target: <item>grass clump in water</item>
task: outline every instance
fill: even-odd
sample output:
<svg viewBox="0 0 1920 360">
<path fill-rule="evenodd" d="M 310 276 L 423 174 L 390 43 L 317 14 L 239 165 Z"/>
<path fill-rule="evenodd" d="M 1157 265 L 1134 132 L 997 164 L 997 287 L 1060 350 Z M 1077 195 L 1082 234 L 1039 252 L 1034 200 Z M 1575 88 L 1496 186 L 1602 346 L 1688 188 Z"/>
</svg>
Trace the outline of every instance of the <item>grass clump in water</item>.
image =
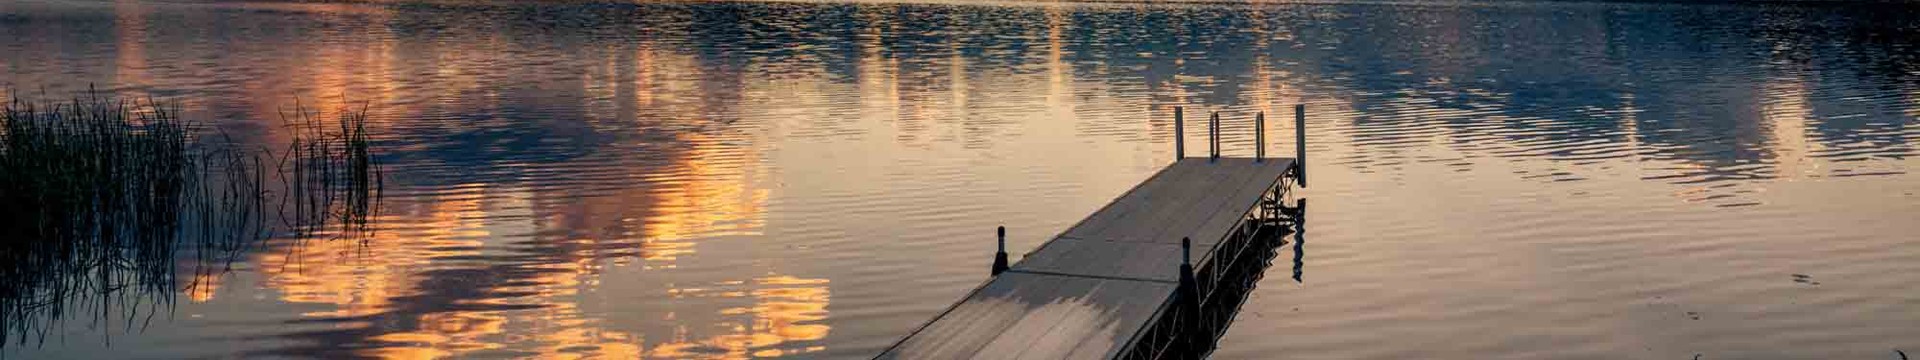
<svg viewBox="0 0 1920 360">
<path fill-rule="evenodd" d="M 156 307 L 171 306 L 177 290 L 195 291 L 208 274 L 224 270 L 257 243 L 287 229 L 297 240 L 309 237 L 333 218 L 344 224 L 341 238 L 366 233 L 368 220 L 376 215 L 383 179 L 366 128 L 366 108 L 344 113 L 337 123 L 324 123 L 298 106 L 288 123 L 297 133 L 283 156 L 238 145 L 222 132 L 216 138 L 202 138 L 203 129 L 180 118 L 178 108 L 153 101 L 116 100 L 90 92 L 71 101 L 31 104 L 16 99 L 6 102 L 0 117 L 0 235 L 0 303 L 0 345 L 44 341 L 50 328 L 69 313 L 90 313 L 104 332 L 113 326 L 112 318 L 125 318 L 123 328 L 132 328 L 143 309 L 150 321 Z M 279 202 L 283 229 L 275 229 L 268 220 L 270 202 Z M 193 263 L 193 283 L 179 286 L 179 263 Z M 285 185 L 285 197 L 280 197 L 267 187 L 270 170 Z"/>
<path fill-rule="evenodd" d="M 283 216 L 292 220 L 287 224 L 304 237 L 325 231 L 329 221 L 340 222 L 339 237 L 363 237 L 370 235 L 369 220 L 378 215 L 379 200 L 384 186 L 382 168 L 374 156 L 367 128 L 367 106 L 343 110 L 333 122 L 322 121 L 320 114 L 296 103 L 291 112 L 283 112 L 281 116 L 291 135 L 291 140 L 281 161 L 280 172 L 287 187 L 289 210 L 283 210 Z"/>
<path fill-rule="evenodd" d="M 211 257 L 222 251 L 236 251 L 244 235 L 265 232 L 258 211 L 264 205 L 257 170 L 259 161 L 242 153 L 198 145 L 193 124 L 181 120 L 176 109 L 156 103 L 114 100 L 91 93 L 64 103 L 27 104 L 16 99 L 8 102 L 0 116 L 0 205 L 0 233 L 8 234 L 0 243 L 0 318 L 7 322 L 0 330 L 5 339 L 26 342 L 31 328 L 44 340 L 45 328 L 37 325 L 54 322 L 75 304 L 96 315 L 169 304 L 176 283 L 175 262 L 180 255 Z M 190 254 L 177 254 L 176 241 L 188 235 L 203 239 Z M 214 171 L 234 170 L 231 176 L 212 177 Z"/>
</svg>

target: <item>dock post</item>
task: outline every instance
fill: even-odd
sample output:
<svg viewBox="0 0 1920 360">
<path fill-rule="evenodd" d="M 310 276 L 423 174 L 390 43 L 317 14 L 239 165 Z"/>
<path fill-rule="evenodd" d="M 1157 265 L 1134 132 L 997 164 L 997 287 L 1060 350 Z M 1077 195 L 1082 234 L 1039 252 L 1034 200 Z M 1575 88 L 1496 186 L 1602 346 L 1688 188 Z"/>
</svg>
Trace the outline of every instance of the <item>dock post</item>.
<svg viewBox="0 0 1920 360">
<path fill-rule="evenodd" d="M 1181 308 L 1179 321 L 1183 322 L 1185 326 L 1177 327 L 1180 334 L 1176 338 L 1184 338 L 1189 343 L 1193 342 L 1194 336 L 1203 326 L 1199 323 L 1203 318 L 1200 312 L 1203 300 L 1200 295 L 1197 283 L 1190 260 L 1191 244 L 1189 238 L 1183 237 L 1181 242 L 1182 254 L 1182 260 L 1179 269 L 1180 273 L 1176 293 L 1179 298 L 1174 305 Z"/>
<path fill-rule="evenodd" d="M 1214 112 L 1210 115 L 1208 126 L 1209 154 L 1209 161 L 1216 161 L 1219 156 L 1219 143 L 1218 138 L 1219 134 L 1218 130 L 1220 117 L 1218 112 Z"/>
<path fill-rule="evenodd" d="M 1180 273 L 1178 283 L 1179 291 L 1192 297 L 1191 299 L 1196 306 L 1199 300 L 1198 295 L 1197 281 L 1194 276 L 1194 272 L 1191 263 L 1191 245 L 1190 238 L 1184 237 L 1181 242 L 1182 260 L 1179 269 Z"/>
<path fill-rule="evenodd" d="M 1305 142 L 1306 130 L 1305 111 L 1304 104 L 1298 104 L 1295 106 L 1296 150 L 1295 166 L 1297 166 L 1296 175 L 1299 184 L 1302 188 L 1307 186 L 1305 169 L 1306 159 L 1306 147 Z"/>
<path fill-rule="evenodd" d="M 1184 158 L 1184 139 L 1183 110 L 1181 106 L 1174 107 L 1175 112 L 1174 127 L 1174 137 L 1176 148 L 1176 162 L 1180 159 Z"/>
<path fill-rule="evenodd" d="M 994 277 L 1009 269 L 1008 258 L 1005 248 L 1005 226 L 1000 226 L 997 230 L 998 243 L 997 250 L 991 272 Z"/>
<path fill-rule="evenodd" d="M 1186 269 L 1190 269 L 1190 259 L 1191 255 L 1190 248 L 1190 238 L 1184 236 L 1181 243 L 1182 249 L 1182 266 Z M 1187 271 L 1183 269 L 1183 273 L 1187 273 Z"/>
<path fill-rule="evenodd" d="M 1264 146 L 1265 142 L 1264 137 L 1264 110 L 1256 114 L 1256 130 L 1255 134 L 1256 150 L 1255 162 L 1258 163 L 1263 162 L 1264 158 Z"/>
</svg>

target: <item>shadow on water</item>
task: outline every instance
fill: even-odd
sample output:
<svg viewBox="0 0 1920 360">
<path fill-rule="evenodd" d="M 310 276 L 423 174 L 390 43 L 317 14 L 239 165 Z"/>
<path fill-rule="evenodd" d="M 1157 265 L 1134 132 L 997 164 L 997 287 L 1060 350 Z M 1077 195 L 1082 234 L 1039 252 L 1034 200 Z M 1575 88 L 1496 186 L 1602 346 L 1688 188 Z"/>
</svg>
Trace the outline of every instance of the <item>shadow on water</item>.
<svg viewBox="0 0 1920 360">
<path fill-rule="evenodd" d="M 290 118 L 287 124 L 304 129 L 284 154 L 240 146 L 224 133 L 209 131 L 179 117 L 178 107 L 150 100 L 128 102 L 90 92 L 66 102 L 29 103 L 16 99 L 7 103 L 0 119 L 0 204 L 0 233 L 8 234 L 0 248 L 0 346 L 44 343 L 50 335 L 58 335 L 71 315 L 92 316 L 86 327 L 99 330 L 104 341 L 114 332 L 142 328 L 164 310 L 171 310 L 178 293 L 207 290 L 199 282 L 223 271 L 260 241 L 289 230 L 298 238 L 310 237 L 330 222 L 342 223 L 342 238 L 366 231 L 366 219 L 377 211 L 381 175 L 366 136 L 364 111 L 343 115 L 337 124 L 325 124 L 306 114 Z M 270 181 L 283 181 L 285 192 L 272 192 Z M 268 219 L 278 213 L 278 224 Z"/>
</svg>

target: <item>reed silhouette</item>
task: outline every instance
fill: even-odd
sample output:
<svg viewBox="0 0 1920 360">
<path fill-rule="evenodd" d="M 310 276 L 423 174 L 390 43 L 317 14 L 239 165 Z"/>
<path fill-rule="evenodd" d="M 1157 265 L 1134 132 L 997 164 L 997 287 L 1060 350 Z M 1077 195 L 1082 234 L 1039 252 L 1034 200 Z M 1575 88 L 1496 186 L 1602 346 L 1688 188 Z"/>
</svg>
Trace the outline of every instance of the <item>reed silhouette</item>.
<svg viewBox="0 0 1920 360">
<path fill-rule="evenodd" d="M 300 240 L 335 218 L 352 227 L 338 233 L 343 237 L 365 232 L 367 219 L 376 215 L 382 176 L 365 128 L 365 108 L 344 113 L 335 131 L 306 116 L 287 122 L 302 131 L 284 153 L 241 145 L 223 132 L 210 131 L 180 118 L 178 107 L 148 99 L 138 101 L 120 100 L 91 91 L 65 102 L 31 103 L 13 98 L 0 113 L 0 205 L 0 273 L 0 350 L 10 344 L 44 343 L 51 329 L 70 315 L 92 315 L 89 327 L 108 335 L 118 323 L 123 331 L 147 323 L 164 308 L 170 310 L 178 293 L 205 289 L 200 280 L 231 269 L 231 264 L 261 241 L 285 232 Z M 277 194 L 270 189 L 268 172 L 275 172 L 287 191 Z M 269 218 L 279 214 L 281 229 Z M 182 273 L 194 280 L 182 285 Z"/>
<path fill-rule="evenodd" d="M 326 232 L 329 223 L 338 223 L 340 227 L 333 237 L 363 237 L 370 235 L 369 220 L 378 215 L 378 204 L 384 185 L 384 173 L 373 153 L 367 129 L 367 106 L 363 104 L 357 109 L 344 109 L 333 123 L 322 121 L 319 113 L 296 102 L 294 109 L 280 114 L 292 138 L 279 164 L 281 179 L 288 197 L 281 210 L 284 224 L 302 238 L 312 237 Z"/>
</svg>

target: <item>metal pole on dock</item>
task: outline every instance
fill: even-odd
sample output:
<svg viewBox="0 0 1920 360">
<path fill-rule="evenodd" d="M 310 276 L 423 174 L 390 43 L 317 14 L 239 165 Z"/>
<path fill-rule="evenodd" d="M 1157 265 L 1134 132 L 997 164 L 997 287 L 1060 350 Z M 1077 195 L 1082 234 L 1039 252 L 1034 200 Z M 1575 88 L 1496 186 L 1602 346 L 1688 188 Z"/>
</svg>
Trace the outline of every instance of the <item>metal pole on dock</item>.
<svg viewBox="0 0 1920 360">
<path fill-rule="evenodd" d="M 1191 258 L 1190 249 L 1190 238 L 1183 237 L 1182 242 L 1182 265 L 1190 268 L 1190 256 Z"/>
<path fill-rule="evenodd" d="M 1179 269 L 1179 291 L 1196 295 L 1198 291 L 1196 281 L 1191 263 L 1191 243 L 1189 237 L 1183 237 L 1181 242 L 1182 260 Z M 1196 296 L 1190 300 L 1197 302 L 1199 300 Z"/>
<path fill-rule="evenodd" d="M 1305 168 L 1306 160 L 1306 146 L 1305 142 L 1306 130 L 1305 109 L 1304 104 L 1299 104 L 1295 105 L 1296 151 L 1295 165 L 1297 168 L 1297 178 L 1298 182 L 1301 187 L 1307 187 Z"/>
<path fill-rule="evenodd" d="M 1178 299 L 1175 304 L 1185 308 L 1180 312 L 1185 319 L 1178 320 L 1184 323 L 1185 327 L 1178 330 L 1183 333 L 1182 338 L 1193 339 L 1192 335 L 1199 330 L 1200 310 L 1202 300 L 1190 260 L 1191 243 L 1189 238 L 1183 237 L 1181 242 L 1182 254 L 1182 261 L 1178 268 L 1180 272 L 1176 292 Z"/>
<path fill-rule="evenodd" d="M 1256 163 L 1263 162 L 1264 158 L 1264 146 L 1265 142 L 1264 137 L 1265 130 L 1264 121 L 1264 110 L 1256 114 L 1256 152 L 1255 161 Z"/>
<path fill-rule="evenodd" d="M 1000 225 L 997 229 L 998 246 L 991 272 L 994 277 L 1009 269 L 1008 258 L 1005 248 L 1005 227 Z"/>
<path fill-rule="evenodd" d="M 1214 119 L 1214 146 L 1215 150 L 1213 156 L 1216 158 L 1220 157 L 1221 153 L 1224 151 L 1221 137 L 1223 136 L 1222 121 L 1223 117 L 1218 113 L 1216 113 Z"/>
<path fill-rule="evenodd" d="M 1209 143 L 1209 161 L 1215 161 L 1219 156 L 1219 143 L 1218 138 L 1219 134 L 1218 130 L 1220 117 L 1218 112 L 1213 112 L 1209 119 L 1208 135 Z"/>
<path fill-rule="evenodd" d="M 1183 113 L 1182 107 L 1177 106 L 1174 108 L 1175 112 L 1174 126 L 1176 151 L 1176 162 L 1180 159 L 1184 158 L 1184 136 Z"/>
</svg>

